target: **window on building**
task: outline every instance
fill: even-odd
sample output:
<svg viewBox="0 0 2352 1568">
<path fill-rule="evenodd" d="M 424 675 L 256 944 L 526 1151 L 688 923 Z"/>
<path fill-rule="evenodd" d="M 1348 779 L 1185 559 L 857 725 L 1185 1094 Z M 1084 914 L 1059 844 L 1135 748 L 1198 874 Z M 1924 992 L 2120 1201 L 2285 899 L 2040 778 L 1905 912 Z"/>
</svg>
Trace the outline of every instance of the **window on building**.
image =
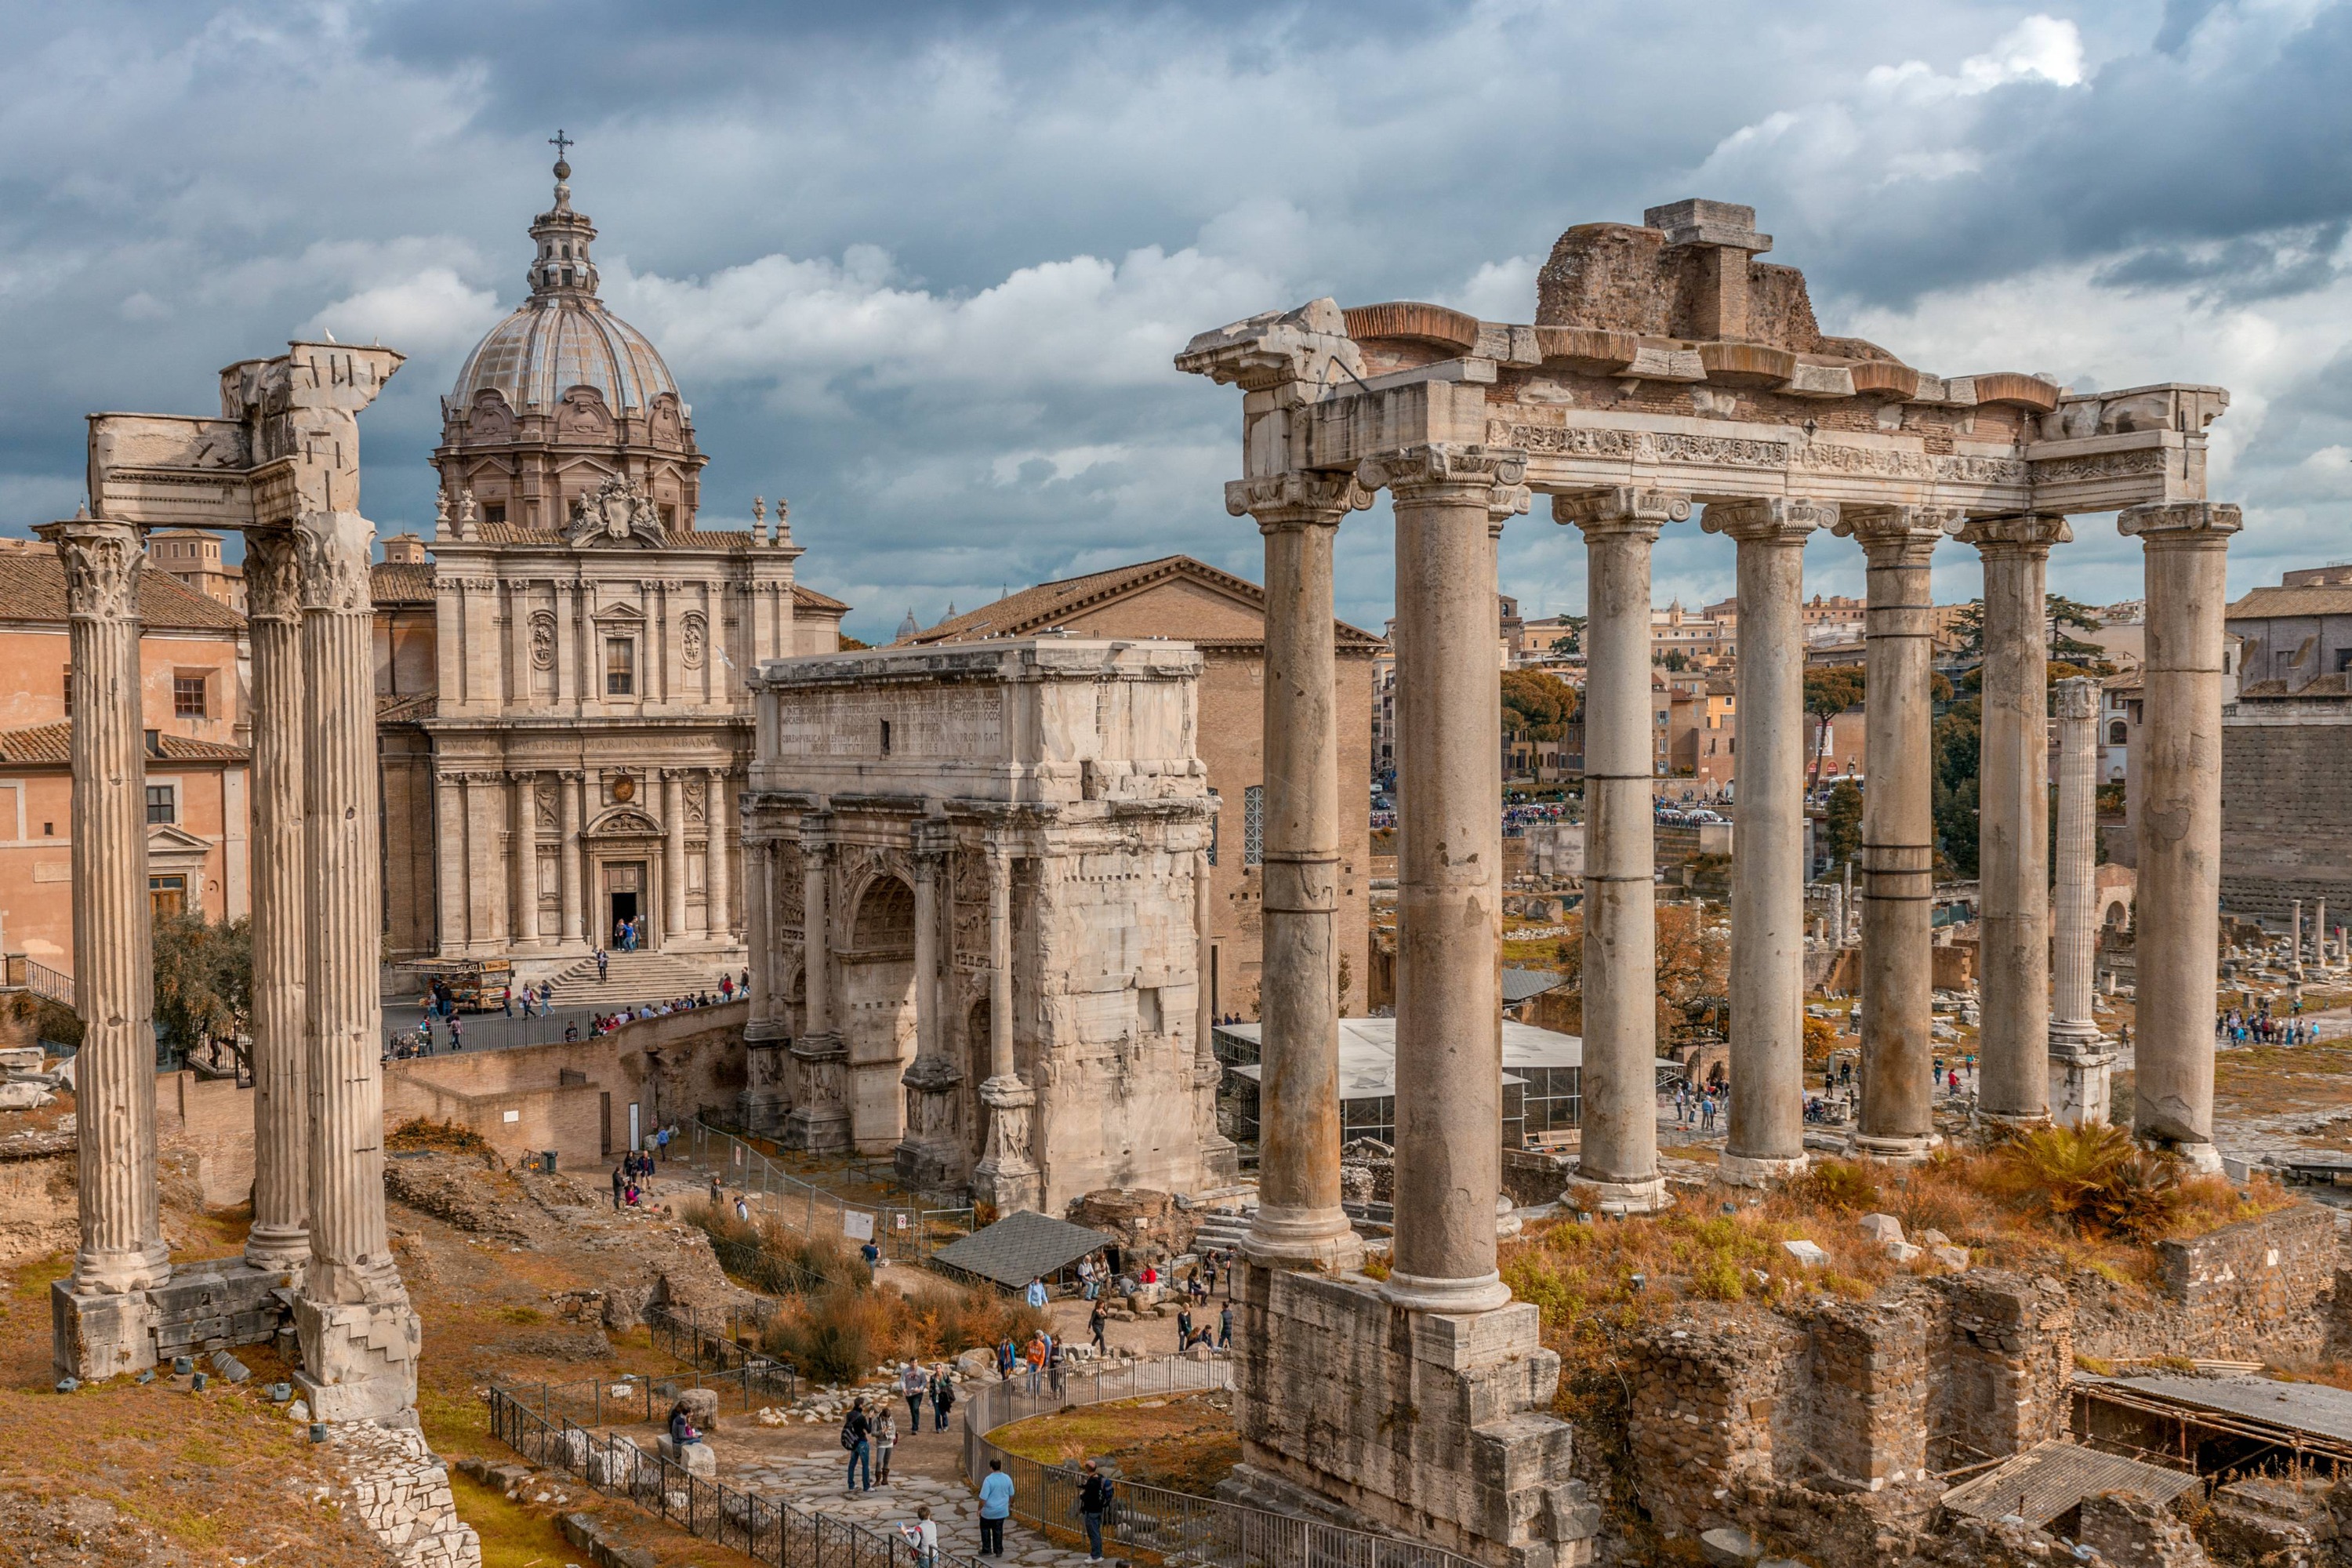
<svg viewBox="0 0 2352 1568">
<path fill-rule="evenodd" d="M 2335 668 L 2338 673 L 2352 670 L 2352 647 L 2336 650 L 2335 657 Z"/>
<path fill-rule="evenodd" d="M 186 911 L 186 877 L 179 875 L 155 875 L 149 878 L 152 918 L 156 921 L 170 919 Z"/>
<path fill-rule="evenodd" d="M 1244 808 L 1244 863 L 1245 867 L 1262 864 L 1264 843 L 1264 790 L 1262 785 L 1245 786 Z"/>
<path fill-rule="evenodd" d="M 890 721 L 884 720 L 880 721 L 879 735 L 879 753 L 886 756 L 890 754 L 892 740 Z"/>
<path fill-rule="evenodd" d="M 503 501 L 488 503 L 482 508 L 482 521 L 491 524 L 503 524 L 507 520 L 507 510 Z"/>
<path fill-rule="evenodd" d="M 145 787 L 146 819 L 149 824 L 173 824 L 176 822 L 176 787 L 169 784 L 150 784 Z"/>
<path fill-rule="evenodd" d="M 2116 720 L 2110 724 L 2108 733 L 2108 743 L 2112 745 L 2125 745 L 2127 741 L 2127 727 L 2124 721 Z"/>
<path fill-rule="evenodd" d="M 192 674 L 175 674 L 173 680 L 173 709 L 175 719 L 202 719 L 207 717 L 207 678 L 203 672 Z"/>
<path fill-rule="evenodd" d="M 1207 851 L 1207 862 L 1213 868 L 1218 865 L 1220 816 L 1213 812 L 1210 820 L 1210 835 Z M 1209 794 L 1213 805 L 1221 804 L 1221 796 L 1218 791 L 1212 789 Z"/>
<path fill-rule="evenodd" d="M 635 694 L 635 647 L 634 639 L 625 636 L 606 638 L 605 680 L 607 695 L 622 696 Z"/>
<path fill-rule="evenodd" d="M 68 718 L 72 717 L 73 708 L 72 671 L 69 664 L 62 667 L 61 684 L 63 695 L 63 708 L 65 715 Z"/>
</svg>

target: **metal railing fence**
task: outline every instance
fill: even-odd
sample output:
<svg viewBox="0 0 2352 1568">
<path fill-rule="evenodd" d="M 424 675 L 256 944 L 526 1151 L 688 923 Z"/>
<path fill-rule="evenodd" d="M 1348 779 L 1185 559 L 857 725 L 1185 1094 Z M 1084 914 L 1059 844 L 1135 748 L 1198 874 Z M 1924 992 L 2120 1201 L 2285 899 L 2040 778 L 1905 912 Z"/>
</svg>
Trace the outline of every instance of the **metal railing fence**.
<svg viewBox="0 0 2352 1568">
<path fill-rule="evenodd" d="M 1199 1564 L 1208 1568 L 1477 1568 L 1472 1561 L 1437 1547 L 1120 1479 L 1104 1529 L 1106 1547 L 1150 1553 L 1169 1563 Z M 1014 1481 L 1013 1517 L 1034 1527 L 1066 1533 L 1076 1524 L 1082 1474 L 1075 1465 L 1051 1466 L 1011 1453 L 990 1440 L 988 1434 L 1003 1426 L 1071 1406 L 1143 1397 L 1232 1388 L 1232 1363 L 1175 1356 L 1153 1360 L 1042 1373 L 1033 1381 L 1024 1371 L 1012 1381 L 972 1388 L 964 1407 L 963 1461 L 966 1477 L 976 1483 L 994 1459 Z"/>
<path fill-rule="evenodd" d="M 762 1300 L 706 1313 L 695 1308 L 659 1303 L 647 1308 L 646 1316 L 653 1346 L 689 1364 L 696 1377 L 708 1379 L 713 1375 L 742 1378 L 748 1394 L 752 1386 L 789 1401 L 797 1397 L 797 1374 L 791 1366 L 755 1349 L 760 1332 L 777 1311 L 774 1303 Z"/>
<path fill-rule="evenodd" d="M 980 1560 L 943 1548 L 926 1558 L 901 1534 L 807 1511 L 696 1475 L 622 1436 L 601 1437 L 578 1423 L 537 1413 L 504 1387 L 493 1387 L 490 1395 L 491 1434 L 534 1465 L 565 1471 L 599 1494 L 622 1498 L 691 1533 L 780 1568 L 987 1568 Z"/>
<path fill-rule="evenodd" d="M 933 1207 L 919 1203 L 861 1202 L 786 1172 L 741 1138 L 709 1124 L 698 1115 L 685 1131 L 691 1161 L 718 1170 L 721 1183 L 772 1200 L 761 1205 L 762 1214 L 772 1214 L 812 1237 L 842 1237 L 860 1245 L 867 1237 L 856 1233 L 864 1228 L 889 1261 L 914 1264 L 924 1262 L 938 1248 L 974 1230 L 975 1211 L 971 1207 Z M 852 1225 L 851 1215 L 866 1215 L 864 1226 Z"/>
</svg>

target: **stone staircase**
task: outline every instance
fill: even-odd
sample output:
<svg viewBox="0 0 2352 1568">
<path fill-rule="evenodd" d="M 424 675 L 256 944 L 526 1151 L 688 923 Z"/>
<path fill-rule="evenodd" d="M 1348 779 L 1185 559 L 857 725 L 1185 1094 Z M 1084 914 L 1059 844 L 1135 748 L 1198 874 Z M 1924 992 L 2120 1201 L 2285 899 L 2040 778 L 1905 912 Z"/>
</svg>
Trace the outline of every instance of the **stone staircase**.
<svg viewBox="0 0 2352 1568">
<path fill-rule="evenodd" d="M 1202 1215 L 1200 1226 L 1193 1237 L 1192 1247 L 1195 1251 L 1209 1248 L 1229 1251 L 1234 1249 L 1247 1234 L 1251 1215 L 1256 1206 L 1253 1201 L 1246 1210 L 1211 1209 Z"/>
<path fill-rule="evenodd" d="M 712 955 L 677 955 L 660 951 L 641 951 L 634 952 L 610 952 L 608 977 L 600 983 L 593 957 L 578 960 L 552 977 L 555 1007 L 588 1007 L 604 1009 L 674 1000 L 681 995 L 709 994 L 715 1002 L 721 967 Z"/>
</svg>

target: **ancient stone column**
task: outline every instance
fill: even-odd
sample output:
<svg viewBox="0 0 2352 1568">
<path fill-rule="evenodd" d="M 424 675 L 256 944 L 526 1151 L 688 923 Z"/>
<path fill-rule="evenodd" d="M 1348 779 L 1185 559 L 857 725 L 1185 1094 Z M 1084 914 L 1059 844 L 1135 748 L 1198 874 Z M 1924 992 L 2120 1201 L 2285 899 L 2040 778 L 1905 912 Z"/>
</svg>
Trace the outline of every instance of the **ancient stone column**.
<svg viewBox="0 0 2352 1568">
<path fill-rule="evenodd" d="M 710 935 L 720 946 L 730 943 L 733 931 L 730 857 L 737 815 L 727 768 L 710 768 L 706 791 L 706 841 L 705 893 L 706 926 Z"/>
<path fill-rule="evenodd" d="M 1803 1144 L 1804 837 L 1805 715 L 1802 700 L 1805 651 L 1801 608 L 1804 545 L 1812 531 L 1834 520 L 1835 508 L 1798 499 L 1708 504 L 1701 526 L 1736 541 L 1739 629 L 1736 701 L 1739 742 L 1734 816 L 1729 968 L 1729 1128 L 1718 1165 L 1724 1181 L 1754 1186 L 1802 1171 L 1808 1162 Z"/>
<path fill-rule="evenodd" d="M 442 773 L 436 777 L 436 879 L 435 891 L 439 943 L 444 951 L 462 950 L 469 933 L 467 911 L 465 799 L 461 773 Z"/>
<path fill-rule="evenodd" d="M 985 1148 L 971 1179 L 975 1195 L 1004 1213 L 1040 1207 L 1043 1178 L 1034 1158 L 1031 1124 L 1036 1092 L 1015 1071 L 1014 1038 L 1012 890 L 1013 870 L 1012 846 L 993 837 L 987 844 L 991 969 L 990 995 L 990 1076 L 980 1087 L 979 1097 L 990 1119 Z"/>
<path fill-rule="evenodd" d="M 797 1076 L 784 1141 L 792 1146 L 816 1152 L 842 1152 L 851 1146 L 846 1047 L 834 1022 L 831 984 L 829 871 L 833 857 L 828 813 L 804 812 L 800 824 L 803 870 L 803 984 L 807 1025 L 790 1047 Z"/>
<path fill-rule="evenodd" d="M 566 770 L 558 774 L 558 796 L 562 846 L 559 871 L 560 918 L 562 940 L 567 945 L 583 942 L 583 914 L 580 795 L 583 774 L 580 770 Z"/>
<path fill-rule="evenodd" d="M 1845 508 L 1835 529 L 1860 541 L 1868 560 L 1865 623 L 1865 773 L 1860 900 L 1863 1105 L 1853 1143 L 1858 1155 L 1900 1161 L 1916 1160 L 1934 1145 L 1931 1075 L 1933 844 L 1930 682 L 1933 627 L 1929 563 L 1934 547 L 1958 517 L 1952 510 L 1918 507 Z"/>
<path fill-rule="evenodd" d="M 159 1215 L 155 1107 L 156 1047 L 152 1026 L 151 909 L 147 883 L 139 579 L 143 557 L 140 532 L 132 525 L 83 519 L 42 529 L 59 554 L 67 581 L 71 690 L 71 856 L 76 1010 L 85 1035 L 76 1061 L 79 1246 L 67 1289 L 75 1295 L 122 1295 L 163 1283 L 171 1272 Z M 131 1345 L 124 1367 L 152 1364 L 154 1350 Z"/>
<path fill-rule="evenodd" d="M 2058 775 L 2053 934 L 2053 1001 L 2049 1039 L 2051 1100 L 2053 1118 L 2069 1125 L 2103 1124 L 2108 1120 L 2109 1075 L 2114 1055 L 2105 1051 L 2093 1016 L 2097 918 L 2095 880 L 2098 681 L 2086 676 L 2059 681 L 2054 694 L 2058 738 Z"/>
<path fill-rule="evenodd" d="M 1656 1002 L 1650 614 L 1652 549 L 1664 523 L 1687 519 L 1692 504 L 1684 492 L 1625 488 L 1591 496 L 1555 498 L 1554 518 L 1582 529 L 1588 548 L 1587 681 L 1584 699 L 1586 853 L 1584 872 L 1582 1132 L 1580 1157 L 1568 1195 L 1583 1205 L 1646 1213 L 1665 1204 L 1664 1184 L 1656 1164 Z"/>
<path fill-rule="evenodd" d="M 306 1008 L 308 927 L 304 814 L 304 710 L 299 587 L 294 538 L 290 530 L 254 530 L 246 532 L 246 574 L 252 658 L 252 1054 L 255 1086 L 254 1217 L 244 1255 L 255 1268 L 277 1273 L 300 1268 L 310 1258 Z"/>
<path fill-rule="evenodd" d="M 1390 487 L 1394 499 L 1401 747 L 1394 1254 L 1384 1294 L 1402 1309 L 1447 1312 L 1488 1311 L 1510 1300 L 1496 1268 L 1495 1207 L 1500 1186 L 1500 710 L 1496 693 L 1496 585 L 1490 529 L 1496 506 L 1525 507 L 1523 453 L 1469 446 L 1427 445 L 1362 464 L 1358 476 L 1367 488 Z"/>
<path fill-rule="evenodd" d="M 898 1179 L 916 1189 L 945 1187 L 961 1178 L 963 1140 L 959 1105 L 964 1075 L 944 1050 L 944 1000 L 941 983 L 942 888 L 951 840 L 945 824 L 927 821 L 915 825 L 911 856 L 915 881 L 914 995 L 916 1013 L 916 1057 L 901 1075 L 906 1096 L 906 1127 L 893 1156 Z"/>
<path fill-rule="evenodd" d="M 2302 900 L 2294 898 L 2291 902 L 2290 945 L 2289 967 L 2292 978 L 2299 981 L 2305 977 L 2303 970 L 2304 931 Z"/>
<path fill-rule="evenodd" d="M 1204 830 L 1202 845 L 1192 852 L 1194 937 L 1197 977 L 1193 1083 L 1202 1170 L 1207 1186 L 1230 1185 L 1239 1179 L 1239 1152 L 1234 1142 L 1223 1134 L 1218 1120 L 1218 1094 L 1224 1070 L 1216 1055 L 1214 1038 L 1215 1021 L 1208 981 L 1211 970 L 1212 875 Z"/>
<path fill-rule="evenodd" d="M 688 903 L 684 769 L 664 768 L 661 772 L 663 788 L 665 883 L 663 945 L 667 945 L 682 938 L 686 932 Z"/>
<path fill-rule="evenodd" d="M 2046 513 L 1969 520 L 1958 536 L 1979 550 L 1983 570 L 1983 646 L 1979 797 L 1981 1005 L 1979 1105 L 1985 1116 L 2007 1122 L 2035 1122 L 2048 1118 L 2050 1000 L 2049 811 L 2048 807 L 2046 564 L 2050 547 L 2073 538 L 2063 517 Z"/>
<path fill-rule="evenodd" d="M 509 774 L 513 795 L 514 826 L 512 831 L 516 862 L 514 943 L 518 946 L 537 946 L 539 942 L 539 911 L 537 773 L 520 771 Z"/>
<path fill-rule="evenodd" d="M 2213 1036 L 2219 938 L 2222 663 L 2226 548 L 2242 524 L 2239 507 L 2200 501 L 2129 508 L 2119 513 L 2118 531 L 2143 542 L 2146 603 L 2145 713 L 2137 752 L 2137 1033 L 2134 1125 L 2140 1138 L 2175 1150 L 2202 1170 L 2220 1168 L 2211 1141 Z"/>
<path fill-rule="evenodd" d="M 305 848 L 309 871 L 306 1011 L 310 1057 L 310 1262 L 295 1307 L 307 1394 L 318 1420 L 341 1421 L 392 1417 L 414 1405 L 420 1331 L 390 1250 L 383 1201 L 379 946 L 382 899 L 370 580 L 373 527 L 356 511 L 306 512 L 296 521 L 305 685 Z"/>
<path fill-rule="evenodd" d="M 1339 837 L 1332 550 L 1339 521 L 1371 500 L 1351 476 L 1291 472 L 1227 484 L 1228 513 L 1255 517 L 1265 543 L 1266 660 L 1264 687 L 1263 966 L 1261 974 L 1260 1205 L 1242 1247 L 1246 1257 L 1266 1266 L 1352 1270 L 1361 1262 L 1362 1247 L 1341 1204 L 1336 916 Z"/>
</svg>

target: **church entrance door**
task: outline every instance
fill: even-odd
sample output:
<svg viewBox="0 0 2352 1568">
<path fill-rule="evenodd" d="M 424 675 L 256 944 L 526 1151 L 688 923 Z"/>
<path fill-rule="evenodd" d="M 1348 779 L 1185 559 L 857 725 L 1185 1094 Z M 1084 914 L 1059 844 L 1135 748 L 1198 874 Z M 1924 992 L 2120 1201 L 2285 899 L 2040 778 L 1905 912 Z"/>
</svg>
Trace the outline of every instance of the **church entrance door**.
<svg viewBox="0 0 2352 1568">
<path fill-rule="evenodd" d="M 625 921 L 634 925 L 636 948 L 648 949 L 656 945 L 650 921 L 650 901 L 646 896 L 646 867 L 645 861 L 613 861 L 604 863 L 606 916 L 601 942 L 615 952 L 625 946 L 621 930 Z"/>
</svg>

